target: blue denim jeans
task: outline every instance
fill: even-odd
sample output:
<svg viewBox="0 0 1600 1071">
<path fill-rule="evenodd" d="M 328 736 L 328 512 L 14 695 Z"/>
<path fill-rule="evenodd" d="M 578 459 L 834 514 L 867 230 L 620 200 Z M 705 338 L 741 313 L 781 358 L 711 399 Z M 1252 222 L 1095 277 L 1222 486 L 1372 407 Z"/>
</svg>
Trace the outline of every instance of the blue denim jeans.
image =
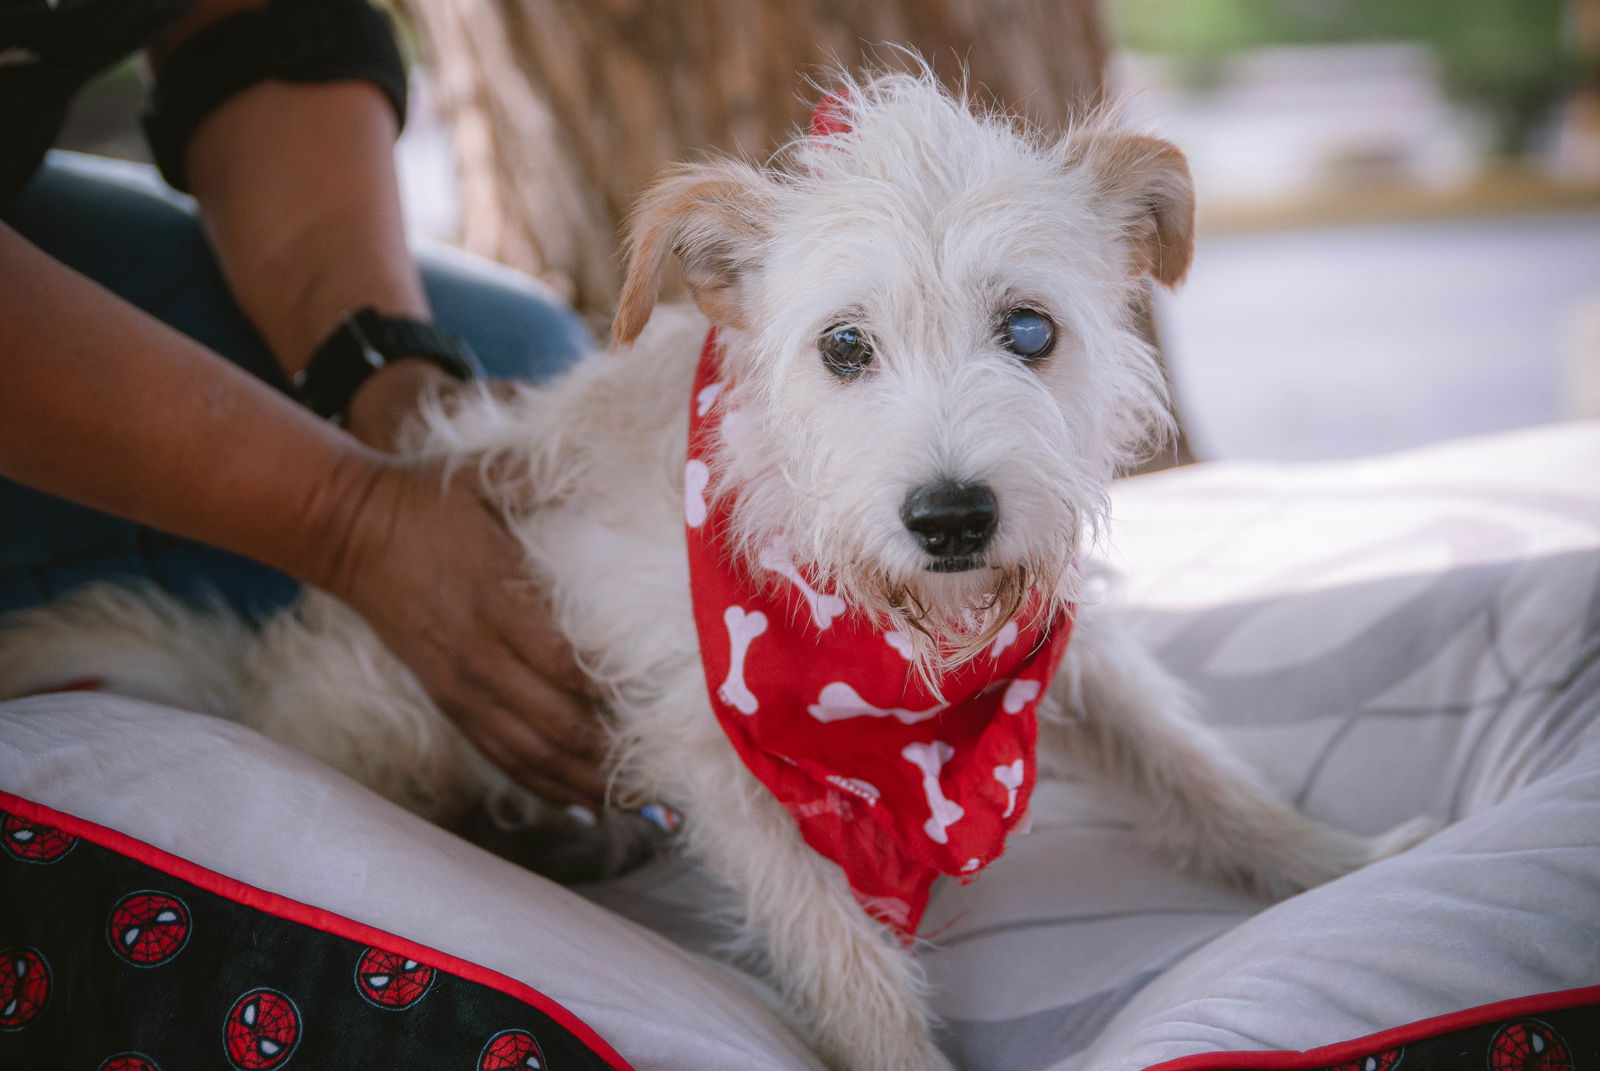
<svg viewBox="0 0 1600 1071">
<path fill-rule="evenodd" d="M 31 183 L 0 214 L 0 218 L 46 252 L 283 392 L 289 386 L 266 346 L 228 292 L 188 199 L 167 191 L 150 167 L 67 153 L 53 153 Z M 0 611 L 38 605 L 88 581 L 139 577 L 185 597 L 214 592 L 243 613 L 261 616 L 289 602 L 298 590 L 292 579 L 249 559 L 121 519 L 0 479 Z M 438 324 L 468 340 L 491 376 L 537 381 L 562 371 L 593 343 L 579 318 L 523 275 L 439 245 L 416 251 L 425 287 Z"/>
</svg>

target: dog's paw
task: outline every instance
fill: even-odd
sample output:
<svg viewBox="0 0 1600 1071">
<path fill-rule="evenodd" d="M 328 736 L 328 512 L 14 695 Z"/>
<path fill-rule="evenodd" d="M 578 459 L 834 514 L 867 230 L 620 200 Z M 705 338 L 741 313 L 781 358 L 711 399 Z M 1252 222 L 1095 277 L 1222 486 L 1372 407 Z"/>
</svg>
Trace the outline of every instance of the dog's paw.
<svg viewBox="0 0 1600 1071">
<path fill-rule="evenodd" d="M 870 1006 L 874 1001 L 856 1002 L 848 1000 L 851 994 L 860 995 L 861 991 L 848 989 L 841 992 L 843 1003 L 816 1018 L 811 1039 L 819 1055 L 832 1071 L 954 1071 L 954 1066 L 935 1044 L 931 1024 L 918 1006 L 915 1010 L 891 1005 L 878 1007 L 876 1015 Z"/>
<path fill-rule="evenodd" d="M 880 937 L 865 945 L 858 943 L 852 951 L 845 942 L 819 933 L 819 940 L 828 941 L 840 955 L 833 957 L 827 984 L 812 1003 L 804 1018 L 809 1021 L 810 1041 L 832 1071 L 955 1071 L 952 1064 L 935 1043 L 934 1020 L 925 1006 L 923 973 L 909 954 Z"/>
</svg>

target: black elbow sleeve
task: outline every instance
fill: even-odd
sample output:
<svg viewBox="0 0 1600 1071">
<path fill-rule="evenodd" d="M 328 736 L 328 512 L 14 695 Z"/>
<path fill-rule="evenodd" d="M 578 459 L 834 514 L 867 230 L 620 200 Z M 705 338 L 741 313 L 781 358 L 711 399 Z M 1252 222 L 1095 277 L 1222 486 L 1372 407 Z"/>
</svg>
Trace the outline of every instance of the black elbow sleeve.
<svg viewBox="0 0 1600 1071">
<path fill-rule="evenodd" d="M 158 69 L 141 119 L 153 156 L 166 181 L 179 190 L 189 189 L 184 169 L 185 152 L 195 129 L 212 111 L 235 94 L 267 80 L 313 83 L 352 79 L 370 81 L 386 96 L 403 126 L 406 106 L 406 75 L 389 17 L 363 0 L 274 0 L 264 6 L 226 17 L 185 41 Z"/>
</svg>

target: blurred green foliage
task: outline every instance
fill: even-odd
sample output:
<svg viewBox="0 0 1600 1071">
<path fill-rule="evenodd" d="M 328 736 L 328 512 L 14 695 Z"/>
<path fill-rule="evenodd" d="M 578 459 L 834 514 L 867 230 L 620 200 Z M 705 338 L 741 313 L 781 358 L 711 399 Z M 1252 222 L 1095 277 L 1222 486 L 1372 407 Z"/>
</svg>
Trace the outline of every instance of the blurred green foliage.
<svg viewBox="0 0 1600 1071">
<path fill-rule="evenodd" d="M 1108 0 L 1107 7 L 1117 38 L 1131 49 L 1171 56 L 1191 88 L 1215 86 L 1232 54 L 1265 46 L 1406 40 L 1426 44 L 1435 56 L 1443 87 L 1454 99 L 1480 109 L 1495 126 L 1499 151 L 1520 153 L 1543 117 L 1578 81 L 1584 72 L 1567 30 L 1570 0 Z"/>
</svg>

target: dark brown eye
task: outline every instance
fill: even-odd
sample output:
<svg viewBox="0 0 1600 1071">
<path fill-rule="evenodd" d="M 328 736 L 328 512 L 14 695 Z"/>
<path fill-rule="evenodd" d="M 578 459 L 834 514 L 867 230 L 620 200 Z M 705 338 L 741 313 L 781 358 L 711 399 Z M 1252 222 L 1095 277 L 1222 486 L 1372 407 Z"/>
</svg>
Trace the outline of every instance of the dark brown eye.
<svg viewBox="0 0 1600 1071">
<path fill-rule="evenodd" d="M 831 373 L 840 379 L 849 380 L 855 379 L 865 372 L 872 360 L 872 347 L 865 334 L 858 328 L 847 325 L 838 325 L 826 331 L 818 342 L 823 362 Z"/>
<path fill-rule="evenodd" d="M 1054 323 L 1044 314 L 1030 308 L 1017 308 L 1007 313 L 1001 323 L 1001 341 L 1004 346 L 1018 356 L 1029 362 L 1041 360 L 1052 351 L 1056 341 L 1056 329 Z"/>
</svg>

